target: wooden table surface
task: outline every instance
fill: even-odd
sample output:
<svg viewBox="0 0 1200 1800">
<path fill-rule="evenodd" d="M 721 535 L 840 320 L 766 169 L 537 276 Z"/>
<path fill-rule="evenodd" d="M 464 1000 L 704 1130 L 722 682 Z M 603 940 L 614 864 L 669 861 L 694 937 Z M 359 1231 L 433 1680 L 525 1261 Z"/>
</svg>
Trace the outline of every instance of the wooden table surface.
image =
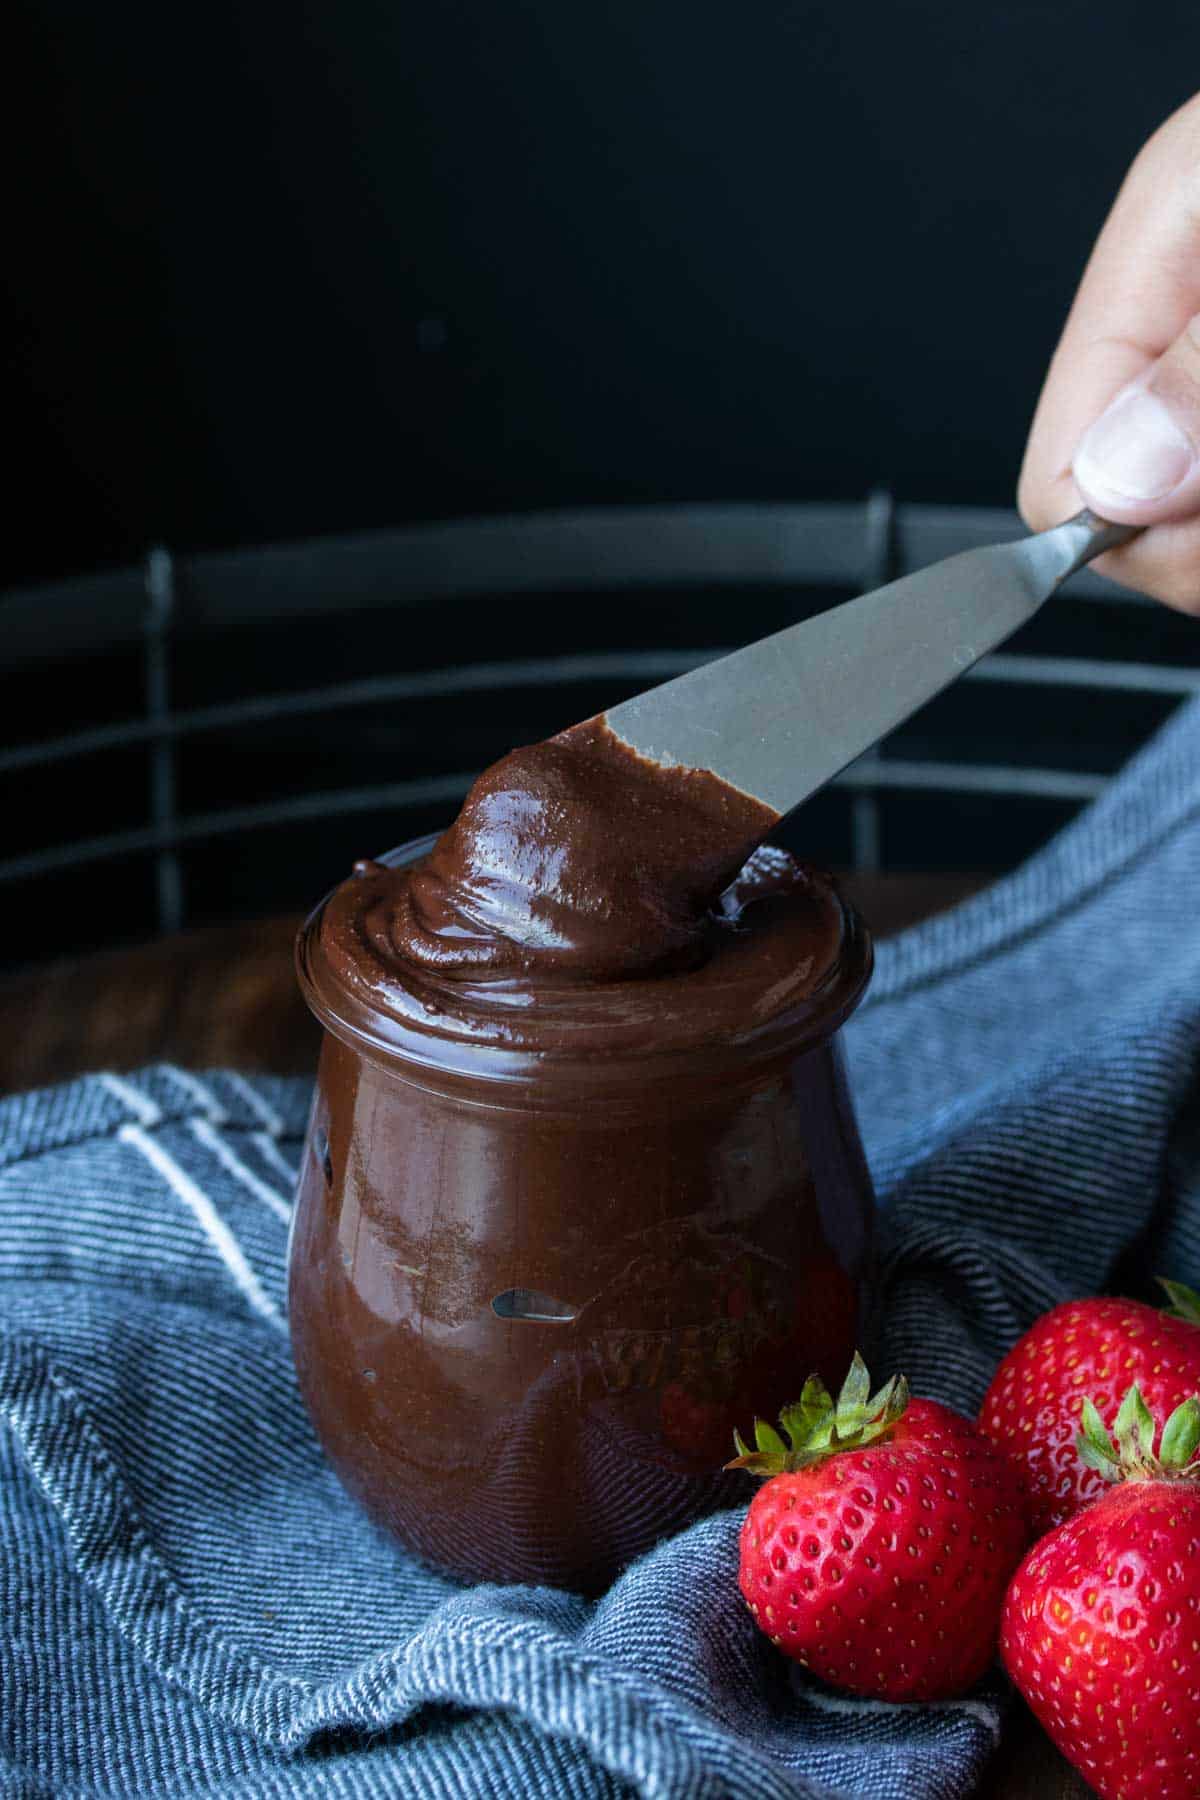
<svg viewBox="0 0 1200 1800">
<path fill-rule="evenodd" d="M 298 920 L 285 918 L 198 931 L 128 950 L 95 954 L 0 980 L 0 1094 L 57 1081 L 93 1068 L 128 1069 L 160 1058 L 193 1067 L 222 1066 L 301 1074 L 314 1068 L 320 1033 L 299 998 L 292 975 L 291 946 Z M 1085 1800 L 1091 1791 L 1060 1758 L 1025 1710 L 1015 1704 L 1003 1741 L 979 1792 L 987 1800 Z M 846 876 L 842 883 L 881 937 L 955 903 L 983 885 L 983 876 Z"/>
</svg>

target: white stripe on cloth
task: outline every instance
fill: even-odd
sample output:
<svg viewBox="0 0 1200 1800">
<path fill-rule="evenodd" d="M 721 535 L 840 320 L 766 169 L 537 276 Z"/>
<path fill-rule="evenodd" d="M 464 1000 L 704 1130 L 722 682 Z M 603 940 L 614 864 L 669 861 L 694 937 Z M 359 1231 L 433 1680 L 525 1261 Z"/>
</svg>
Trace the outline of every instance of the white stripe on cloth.
<svg viewBox="0 0 1200 1800">
<path fill-rule="evenodd" d="M 294 1191 L 298 1178 L 298 1169 L 288 1162 L 275 1140 L 267 1131 L 252 1133 L 253 1140 L 266 1160 L 270 1162 L 288 1182 L 288 1192 Z"/>
<path fill-rule="evenodd" d="M 244 1076 L 233 1070 L 223 1071 L 225 1080 L 243 1097 L 247 1105 L 262 1122 L 268 1133 L 273 1137 L 285 1135 L 286 1129 L 284 1119 Z"/>
<path fill-rule="evenodd" d="M 190 1129 L 199 1142 L 214 1155 L 228 1173 L 274 1213 L 285 1224 L 290 1221 L 291 1209 L 275 1188 L 262 1180 L 239 1158 L 229 1144 L 220 1136 L 211 1122 L 205 1119 L 192 1119 Z"/>
<path fill-rule="evenodd" d="M 249 1305 L 279 1331 L 287 1330 L 284 1318 L 262 1287 L 236 1238 L 204 1192 L 158 1142 L 137 1125 L 127 1124 L 120 1128 L 119 1138 L 137 1149 L 168 1185 L 172 1191 L 191 1211 Z"/>
<path fill-rule="evenodd" d="M 189 1092 L 205 1114 L 215 1125 L 228 1123 L 228 1116 L 211 1087 L 193 1073 L 173 1064 L 163 1064 L 164 1069 L 176 1083 Z"/>
<path fill-rule="evenodd" d="M 886 1715 L 894 1720 L 898 1714 L 896 1703 L 877 1699 L 835 1695 L 797 1680 L 795 1690 L 802 1702 L 831 1713 L 857 1716 Z M 984 1700 L 960 1699 L 921 1703 L 922 1710 L 945 1712 L 960 1712 L 979 1721 L 987 1728 L 998 1744 L 1001 1733 L 1000 1709 Z"/>
<path fill-rule="evenodd" d="M 153 1126 L 161 1122 L 162 1112 L 158 1105 L 148 1096 L 144 1094 L 133 1084 L 114 1072 L 100 1070 L 98 1078 L 114 1097 L 145 1126 Z"/>
</svg>

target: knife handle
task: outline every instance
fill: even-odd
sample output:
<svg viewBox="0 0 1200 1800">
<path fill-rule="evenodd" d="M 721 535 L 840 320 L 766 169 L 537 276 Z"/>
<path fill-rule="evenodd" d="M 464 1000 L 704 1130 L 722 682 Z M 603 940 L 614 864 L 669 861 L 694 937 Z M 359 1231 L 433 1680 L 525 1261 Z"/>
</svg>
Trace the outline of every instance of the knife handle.
<svg viewBox="0 0 1200 1800">
<path fill-rule="evenodd" d="M 1041 546 L 1052 553 L 1051 570 L 1054 588 L 1101 554 L 1120 547 L 1139 534 L 1143 526 L 1110 523 L 1085 508 L 1056 528 L 1034 535 L 1028 542 L 1039 547 L 1039 561 L 1041 557 Z"/>
</svg>

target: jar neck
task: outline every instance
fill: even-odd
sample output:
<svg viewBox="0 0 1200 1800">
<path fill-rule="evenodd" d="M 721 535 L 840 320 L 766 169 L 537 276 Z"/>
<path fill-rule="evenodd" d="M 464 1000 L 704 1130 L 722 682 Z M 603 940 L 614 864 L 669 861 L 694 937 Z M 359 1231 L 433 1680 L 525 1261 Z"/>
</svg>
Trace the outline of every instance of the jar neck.
<svg viewBox="0 0 1200 1800">
<path fill-rule="evenodd" d="M 357 1054 L 395 1078 L 466 1099 L 513 1106 L 552 1104 L 569 1094 L 572 1103 L 637 1104 L 649 1087 L 669 1086 L 675 1092 L 761 1086 L 784 1066 L 829 1041 L 858 1005 L 869 982 L 874 957 L 869 932 L 854 910 L 839 897 L 842 925 L 839 953 L 821 978 L 799 1002 L 720 1037 L 658 1050 L 649 1041 L 635 1049 L 600 1046 L 583 1021 L 574 1037 L 559 1030 L 552 1045 L 523 1042 L 518 1048 L 457 1029 L 442 1031 L 400 1015 L 334 976 L 320 944 L 323 902 L 300 930 L 296 944 L 296 968 L 306 1002 L 324 1028 Z"/>
</svg>

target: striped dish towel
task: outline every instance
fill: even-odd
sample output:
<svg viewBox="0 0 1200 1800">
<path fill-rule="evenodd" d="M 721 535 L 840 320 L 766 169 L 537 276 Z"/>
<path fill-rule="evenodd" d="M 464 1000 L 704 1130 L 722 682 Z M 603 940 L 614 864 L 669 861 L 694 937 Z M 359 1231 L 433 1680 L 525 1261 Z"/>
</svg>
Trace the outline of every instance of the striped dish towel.
<svg viewBox="0 0 1200 1800">
<path fill-rule="evenodd" d="M 1001 1729 L 1000 1683 L 943 1707 L 903 1708 L 839 1697 L 802 1678 L 753 1628 L 735 1592 L 738 1514 L 720 1514 L 656 1548 L 596 1603 L 546 1589 L 459 1587 L 422 1567 L 362 1521 L 326 1468 L 297 1398 L 285 1338 L 283 1267 L 290 1199 L 309 1094 L 303 1083 L 156 1067 L 131 1076 L 100 1075 L 0 1103 L 0 1794 L 25 1796 L 292 1795 L 702 1800 L 947 1799 L 970 1792 Z M 849 1031 L 854 1086 L 885 1215 L 884 1361 L 906 1368 L 918 1389 L 973 1410 L 998 1356 L 1040 1309 L 1089 1289 L 1147 1290 L 1156 1271 L 1200 1275 L 1200 1114 L 1194 1087 L 1200 1028 L 1200 710 L 1183 710 L 1093 808 L 1023 869 L 970 904 L 883 946 L 871 1000 Z"/>
</svg>

